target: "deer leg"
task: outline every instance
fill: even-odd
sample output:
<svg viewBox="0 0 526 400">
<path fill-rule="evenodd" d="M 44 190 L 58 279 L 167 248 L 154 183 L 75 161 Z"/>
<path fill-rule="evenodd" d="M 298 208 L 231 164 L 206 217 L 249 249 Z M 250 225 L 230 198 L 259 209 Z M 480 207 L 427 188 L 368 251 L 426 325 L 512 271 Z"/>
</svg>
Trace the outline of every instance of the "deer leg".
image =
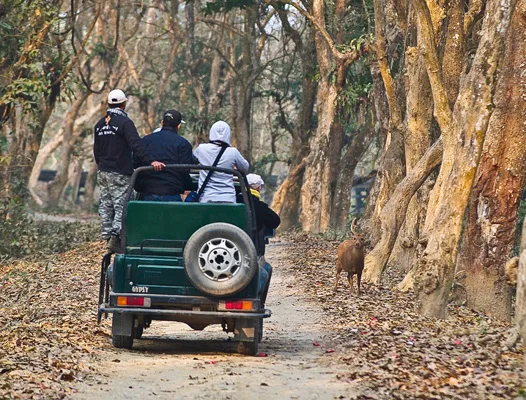
<svg viewBox="0 0 526 400">
<path fill-rule="evenodd" d="M 339 276 L 341 272 L 341 270 L 339 269 L 337 269 L 335 279 L 334 292 L 336 292 L 338 285 Z"/>
<path fill-rule="evenodd" d="M 362 273 L 360 271 L 358 274 L 357 272 L 357 276 L 358 292 L 358 296 L 362 295 L 361 294 L 361 277 Z"/>
<path fill-rule="evenodd" d="M 348 274 L 348 281 L 350 286 L 351 292 L 352 293 L 354 293 L 353 282 L 353 276 L 354 274 L 350 272 Z"/>
</svg>

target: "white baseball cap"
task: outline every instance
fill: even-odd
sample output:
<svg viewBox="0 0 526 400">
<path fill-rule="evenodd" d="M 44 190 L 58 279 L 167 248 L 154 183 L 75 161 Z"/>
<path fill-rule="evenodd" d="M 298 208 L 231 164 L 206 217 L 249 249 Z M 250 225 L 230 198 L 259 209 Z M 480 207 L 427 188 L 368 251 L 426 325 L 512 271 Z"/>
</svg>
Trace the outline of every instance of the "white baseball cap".
<svg viewBox="0 0 526 400">
<path fill-rule="evenodd" d="M 246 176 L 248 184 L 252 187 L 256 187 L 263 186 L 264 184 L 264 182 L 260 175 L 251 173 Z"/>
<path fill-rule="evenodd" d="M 108 96 L 108 104 L 120 104 L 126 101 L 127 101 L 126 95 L 123 91 L 119 89 L 115 89 L 110 92 Z"/>
</svg>

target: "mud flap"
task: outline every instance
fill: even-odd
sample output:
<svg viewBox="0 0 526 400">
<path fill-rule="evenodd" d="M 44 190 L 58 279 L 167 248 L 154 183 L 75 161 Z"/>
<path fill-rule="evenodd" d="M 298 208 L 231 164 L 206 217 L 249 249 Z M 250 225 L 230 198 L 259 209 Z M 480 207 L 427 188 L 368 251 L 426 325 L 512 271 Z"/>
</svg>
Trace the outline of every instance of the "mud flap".
<svg viewBox="0 0 526 400">
<path fill-rule="evenodd" d="M 133 314 L 127 313 L 113 313 L 112 330 L 112 335 L 123 336 L 133 336 L 133 328 L 134 318 Z"/>
<path fill-rule="evenodd" d="M 246 341 L 250 342 L 253 341 L 256 334 L 256 327 L 257 319 L 238 319 L 235 321 L 234 336 L 234 340 L 239 341 Z"/>
</svg>

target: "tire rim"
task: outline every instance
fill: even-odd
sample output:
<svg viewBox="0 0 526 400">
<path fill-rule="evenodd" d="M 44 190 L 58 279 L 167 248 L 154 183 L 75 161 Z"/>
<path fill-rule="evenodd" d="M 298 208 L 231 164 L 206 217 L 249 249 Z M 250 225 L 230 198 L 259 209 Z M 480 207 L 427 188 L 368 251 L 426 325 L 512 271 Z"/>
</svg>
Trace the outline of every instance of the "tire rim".
<svg viewBox="0 0 526 400">
<path fill-rule="evenodd" d="M 199 262 L 199 266 L 204 275 L 210 280 L 219 282 L 226 281 L 233 278 L 240 270 L 242 265 L 242 253 L 233 241 L 223 238 L 215 238 L 205 243 L 201 248 L 198 255 Z"/>
</svg>

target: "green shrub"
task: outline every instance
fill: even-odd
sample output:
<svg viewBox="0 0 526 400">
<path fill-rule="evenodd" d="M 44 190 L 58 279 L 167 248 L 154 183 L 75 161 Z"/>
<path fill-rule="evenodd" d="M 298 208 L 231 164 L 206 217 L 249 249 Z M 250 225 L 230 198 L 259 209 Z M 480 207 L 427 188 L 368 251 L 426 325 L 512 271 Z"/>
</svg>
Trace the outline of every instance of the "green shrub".
<svg viewBox="0 0 526 400">
<path fill-rule="evenodd" d="M 38 257 L 46 254 L 63 252 L 89 241 L 97 240 L 99 233 L 99 228 L 97 223 L 36 221 L 26 212 L 22 213 L 13 213 L 4 223 L 0 225 L 0 264 L 11 259 L 25 257 Z"/>
</svg>

